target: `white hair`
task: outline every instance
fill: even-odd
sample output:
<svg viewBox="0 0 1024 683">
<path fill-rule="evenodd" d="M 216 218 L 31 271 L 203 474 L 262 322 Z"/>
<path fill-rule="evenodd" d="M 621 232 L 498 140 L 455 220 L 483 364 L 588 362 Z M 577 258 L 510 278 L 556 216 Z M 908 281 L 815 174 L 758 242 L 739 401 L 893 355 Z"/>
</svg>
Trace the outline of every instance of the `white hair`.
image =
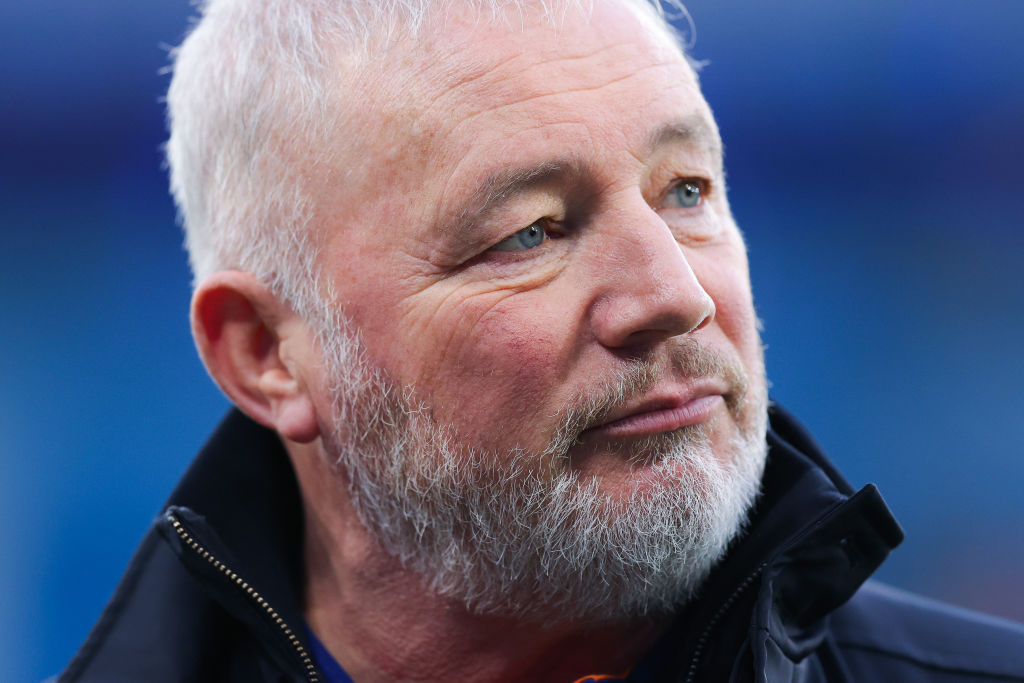
<svg viewBox="0 0 1024 683">
<path fill-rule="evenodd" d="M 310 228 L 312 201 L 304 187 L 303 177 L 312 176 L 333 151 L 326 141 L 337 124 L 344 95 L 332 79 L 339 53 L 356 65 L 374 57 L 372 46 L 386 45 L 398 35 L 414 35 L 426 20 L 458 8 L 476 12 L 480 19 L 513 22 L 528 10 L 539 9 L 548 20 L 557 22 L 569 7 L 583 5 L 590 0 L 207 0 L 200 5 L 200 18 L 180 47 L 172 51 L 173 76 L 167 96 L 169 136 L 166 149 L 171 188 L 185 232 L 195 284 L 217 270 L 236 269 L 250 271 L 307 319 L 316 309 L 316 296 L 322 295 L 317 267 L 318 235 Z M 641 21 L 675 36 L 667 21 L 673 14 L 689 19 L 680 0 L 618 0 L 635 10 Z"/>
</svg>

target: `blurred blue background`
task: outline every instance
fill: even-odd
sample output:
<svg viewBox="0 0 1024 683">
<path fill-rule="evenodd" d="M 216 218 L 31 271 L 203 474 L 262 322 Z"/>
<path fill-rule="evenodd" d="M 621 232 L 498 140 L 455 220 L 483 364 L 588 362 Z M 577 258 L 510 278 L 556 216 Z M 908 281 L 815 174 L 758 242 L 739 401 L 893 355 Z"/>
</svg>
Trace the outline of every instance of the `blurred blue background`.
<svg viewBox="0 0 1024 683">
<path fill-rule="evenodd" d="M 1024 510 L 1020 491 L 1024 477 L 1024 280 L 1019 269 L 1024 251 L 1024 4 L 1015 0 L 974 0 L 968 12 L 951 0 L 861 0 L 857 2 L 693 0 L 689 5 L 698 30 L 693 54 L 710 62 L 701 78 L 725 137 L 733 208 L 748 237 L 757 300 L 763 320 L 774 396 L 801 416 L 855 484 L 877 482 L 909 534 L 881 573 L 882 578 L 957 603 L 1024 620 Z M 0 185 L 0 313 L 2 317 L 0 395 L 0 680 L 38 680 L 59 670 L 86 635 L 161 502 L 227 405 L 195 358 L 187 326 L 189 275 L 161 165 L 166 45 L 181 42 L 191 10 L 185 0 L 148 0 L 0 2 L 2 181 Z"/>
</svg>

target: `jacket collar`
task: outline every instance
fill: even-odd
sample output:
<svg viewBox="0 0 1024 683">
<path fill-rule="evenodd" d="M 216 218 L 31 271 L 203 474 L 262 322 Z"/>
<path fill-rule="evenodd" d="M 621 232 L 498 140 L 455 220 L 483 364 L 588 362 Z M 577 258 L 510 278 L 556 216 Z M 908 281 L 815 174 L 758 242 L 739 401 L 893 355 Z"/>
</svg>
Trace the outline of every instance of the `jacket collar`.
<svg viewBox="0 0 1024 683">
<path fill-rule="evenodd" d="M 775 403 L 770 409 L 769 452 L 760 498 L 753 511 L 746 531 L 730 550 L 692 603 L 686 608 L 668 638 L 683 644 L 666 670 L 663 680 L 749 680 L 802 680 L 798 675 L 808 655 L 820 646 L 825 637 L 829 614 L 848 600 L 902 540 L 904 535 L 873 484 L 855 492 L 796 419 Z M 668 677 L 668 667 L 683 674 Z"/>
<path fill-rule="evenodd" d="M 168 500 L 165 512 L 156 527 L 188 570 L 202 582 L 210 595 L 261 639 L 281 667 L 301 680 L 316 681 L 319 677 L 310 660 L 302 606 L 304 577 L 302 561 L 303 521 L 301 497 L 292 465 L 277 434 L 252 421 L 235 408 L 231 410 L 200 452 Z"/>
<path fill-rule="evenodd" d="M 735 669 L 738 652 L 759 672 L 797 667 L 821 642 L 828 613 L 848 599 L 902 539 L 902 532 L 871 484 L 856 494 L 799 423 L 776 404 L 770 410 L 769 453 L 762 494 L 746 531 L 722 561 L 698 596 L 682 613 L 666 640 L 673 644 L 661 678 L 687 680 L 688 671 L 705 681 L 707 670 Z M 303 630 L 302 503 L 292 466 L 277 435 L 232 409 L 200 453 L 167 503 L 169 512 L 158 527 L 187 567 L 211 587 L 211 594 L 266 641 L 282 661 L 297 672 L 309 672 L 309 663 L 295 653 L 308 649 Z M 258 610 L 230 576 L 239 576 L 264 599 L 278 619 Z M 176 518 L 194 541 L 231 570 L 226 574 L 188 543 L 171 521 Z M 715 639 L 714 653 L 706 643 Z"/>
</svg>

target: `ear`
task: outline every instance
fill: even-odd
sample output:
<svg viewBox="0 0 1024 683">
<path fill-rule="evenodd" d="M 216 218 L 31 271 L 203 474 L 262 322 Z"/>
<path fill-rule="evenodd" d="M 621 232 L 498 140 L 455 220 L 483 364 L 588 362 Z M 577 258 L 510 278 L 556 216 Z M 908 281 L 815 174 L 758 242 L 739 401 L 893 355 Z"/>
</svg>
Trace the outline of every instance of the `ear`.
<svg viewBox="0 0 1024 683">
<path fill-rule="evenodd" d="M 312 368 L 316 358 L 311 336 L 303 320 L 250 273 L 238 271 L 222 271 L 207 277 L 196 287 L 191 304 L 191 327 L 199 353 L 210 375 L 230 399 L 247 415 L 292 441 L 307 443 L 320 435 L 314 402 L 302 374 Z"/>
</svg>

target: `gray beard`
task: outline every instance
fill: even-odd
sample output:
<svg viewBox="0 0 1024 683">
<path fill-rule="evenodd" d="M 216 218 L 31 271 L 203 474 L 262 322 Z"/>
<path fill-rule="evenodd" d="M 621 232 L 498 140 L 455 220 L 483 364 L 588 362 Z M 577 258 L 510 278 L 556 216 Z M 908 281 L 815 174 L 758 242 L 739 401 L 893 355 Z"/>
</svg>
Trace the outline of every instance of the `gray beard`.
<svg viewBox="0 0 1024 683">
<path fill-rule="evenodd" d="M 690 343 L 681 344 L 675 363 L 688 377 L 716 372 L 729 377 L 737 392 L 729 407 L 741 428 L 723 453 L 715 453 L 703 427 L 685 428 L 624 445 L 622 455 L 638 465 L 634 494 L 616 499 L 599 490 L 597 478 L 584 478 L 569 467 L 568 451 L 584 428 L 598 423 L 614 406 L 652 386 L 665 370 L 640 361 L 565 409 L 559 430 L 542 454 L 514 447 L 505 453 L 488 453 L 458 438 L 454 427 L 437 424 L 412 389 L 399 390 L 383 370 L 368 363 L 352 328 L 336 317 L 318 338 L 330 379 L 334 412 L 325 446 L 364 526 L 387 553 L 424 579 L 434 592 L 460 602 L 473 612 L 540 622 L 614 621 L 667 613 L 689 600 L 739 533 L 758 494 L 765 460 L 766 392 L 763 377 L 749 390 L 743 370 Z"/>
</svg>

